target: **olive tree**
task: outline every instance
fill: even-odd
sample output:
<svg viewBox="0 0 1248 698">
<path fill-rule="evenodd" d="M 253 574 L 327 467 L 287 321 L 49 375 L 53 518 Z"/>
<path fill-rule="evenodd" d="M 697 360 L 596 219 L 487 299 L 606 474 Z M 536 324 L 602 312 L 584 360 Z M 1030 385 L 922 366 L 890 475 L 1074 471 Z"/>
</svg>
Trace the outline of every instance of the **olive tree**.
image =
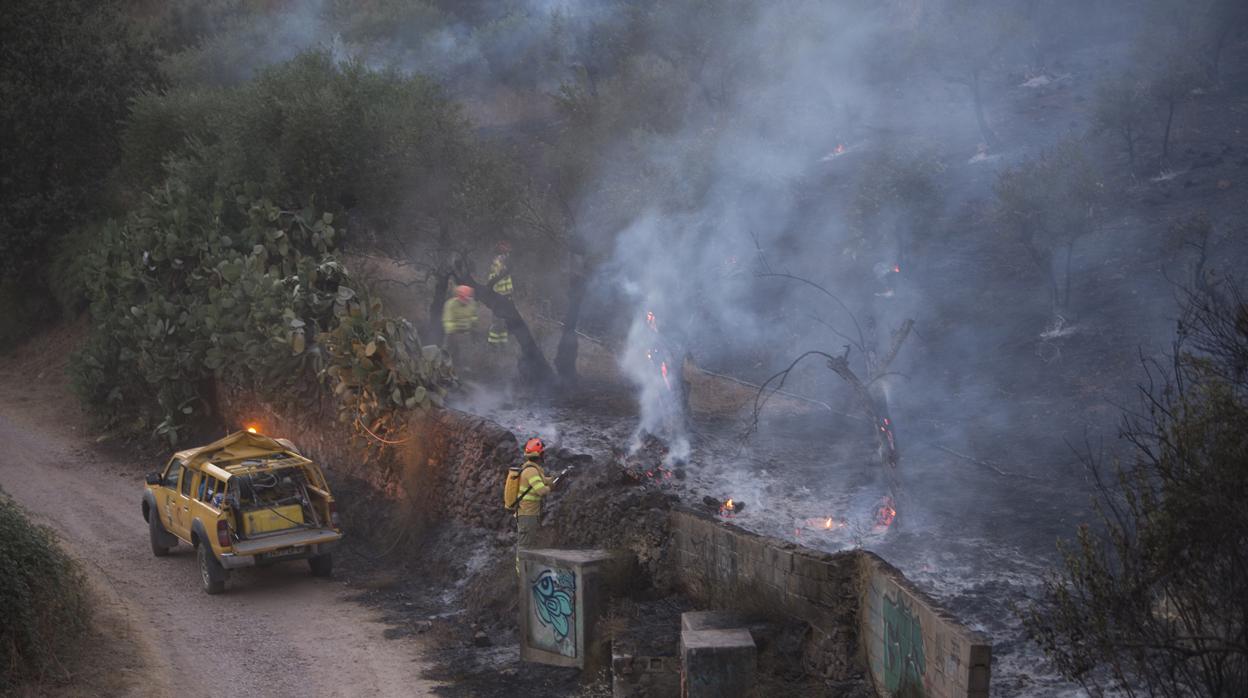
<svg viewBox="0 0 1248 698">
<path fill-rule="evenodd" d="M 1002 172 L 995 186 L 997 200 L 995 214 L 1002 231 L 1025 249 L 1035 265 L 1046 275 L 1049 283 L 1052 308 L 1056 314 L 1069 308 L 1073 249 L 1079 239 L 1097 230 L 1102 216 L 1105 187 L 1098 172 L 1084 150 L 1084 142 L 1072 139 L 1061 142 L 1035 159 Z"/>
</svg>

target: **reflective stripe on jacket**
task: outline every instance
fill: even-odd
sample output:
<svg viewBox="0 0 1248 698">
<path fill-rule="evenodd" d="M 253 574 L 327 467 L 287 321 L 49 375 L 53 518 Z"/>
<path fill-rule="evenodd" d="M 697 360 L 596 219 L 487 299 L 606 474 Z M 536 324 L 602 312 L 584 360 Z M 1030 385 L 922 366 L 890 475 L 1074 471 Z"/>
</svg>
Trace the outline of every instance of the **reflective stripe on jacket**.
<svg viewBox="0 0 1248 698">
<path fill-rule="evenodd" d="M 517 513 L 519 515 L 539 515 L 541 506 L 541 499 L 549 493 L 553 480 L 547 477 L 538 462 L 529 459 L 523 467 L 520 478 L 520 492 L 528 491 L 521 499 Z"/>
<path fill-rule="evenodd" d="M 470 331 L 477 323 L 478 317 L 476 302 L 472 299 L 465 303 L 453 297 L 446 301 L 443 308 L 443 322 L 444 332 L 448 335 L 460 332 Z"/>
<path fill-rule="evenodd" d="M 506 296 L 511 294 L 513 290 L 513 286 L 511 276 L 502 257 L 500 256 L 494 258 L 489 271 L 489 279 L 493 281 L 492 290 L 497 294 Z"/>
</svg>

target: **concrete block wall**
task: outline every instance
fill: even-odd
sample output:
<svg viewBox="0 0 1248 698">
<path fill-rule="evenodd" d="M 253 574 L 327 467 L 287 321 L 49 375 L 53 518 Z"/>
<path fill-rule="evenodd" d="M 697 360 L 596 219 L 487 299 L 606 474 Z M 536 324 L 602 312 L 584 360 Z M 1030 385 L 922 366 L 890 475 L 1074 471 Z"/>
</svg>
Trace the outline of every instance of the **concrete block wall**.
<svg viewBox="0 0 1248 698">
<path fill-rule="evenodd" d="M 671 513 L 673 560 L 678 585 L 699 604 L 711 608 L 732 609 L 809 623 L 811 630 L 802 654 L 806 671 L 838 681 L 867 674 L 880 695 L 937 698 L 987 698 L 991 647 L 986 637 L 969 629 L 905 579 L 901 572 L 868 551 L 850 551 L 834 554 L 821 553 L 793 543 L 748 532 L 718 518 L 687 510 Z"/>
<path fill-rule="evenodd" d="M 988 698 L 992 646 L 984 634 L 972 631 L 909 582 L 901 572 L 873 553 L 859 552 L 860 580 L 862 591 L 859 628 L 863 660 L 874 684 L 881 694 L 895 696 L 924 696 L 928 698 Z"/>
<path fill-rule="evenodd" d="M 802 548 L 792 543 L 751 533 L 720 520 L 680 509 L 671 513 L 672 555 L 677 585 L 702 605 L 711 608 L 732 609 L 809 623 L 812 632 L 803 649 L 803 663 L 806 671 L 835 680 L 845 680 L 861 673 L 857 649 L 857 556 L 853 553 L 829 554 Z"/>
</svg>

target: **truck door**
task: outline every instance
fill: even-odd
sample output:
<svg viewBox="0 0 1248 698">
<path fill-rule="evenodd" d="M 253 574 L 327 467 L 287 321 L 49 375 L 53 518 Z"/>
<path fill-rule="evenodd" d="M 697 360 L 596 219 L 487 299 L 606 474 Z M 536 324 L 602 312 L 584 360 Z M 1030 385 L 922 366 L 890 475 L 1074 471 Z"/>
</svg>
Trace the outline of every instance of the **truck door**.
<svg viewBox="0 0 1248 698">
<path fill-rule="evenodd" d="M 160 488 L 156 491 L 157 507 L 161 521 L 167 531 L 174 532 L 174 508 L 176 500 L 180 474 L 183 467 L 181 461 L 171 459 L 162 475 Z"/>
<path fill-rule="evenodd" d="M 170 531 L 184 540 L 190 541 L 190 527 L 191 519 L 190 504 L 193 491 L 193 481 L 197 473 L 184 465 L 180 467 L 179 487 L 173 498 L 172 508 L 173 512 L 173 523 Z"/>
</svg>

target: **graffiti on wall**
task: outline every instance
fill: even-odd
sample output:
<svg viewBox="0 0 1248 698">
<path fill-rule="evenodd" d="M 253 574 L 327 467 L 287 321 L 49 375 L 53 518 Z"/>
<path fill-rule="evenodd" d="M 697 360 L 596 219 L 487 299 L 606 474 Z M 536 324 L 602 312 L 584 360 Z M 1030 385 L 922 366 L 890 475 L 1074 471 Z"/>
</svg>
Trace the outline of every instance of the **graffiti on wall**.
<svg viewBox="0 0 1248 698">
<path fill-rule="evenodd" d="M 925 694 L 923 679 L 926 668 L 921 622 L 908 603 L 899 593 L 894 599 L 885 594 L 882 599 L 884 634 L 883 670 L 885 687 L 894 696 L 901 698 L 919 698 Z"/>
<path fill-rule="evenodd" d="M 576 575 L 570 570 L 539 568 L 536 576 L 531 578 L 530 586 L 531 594 L 529 630 L 531 646 L 568 657 L 577 657 L 576 636 Z"/>
</svg>

